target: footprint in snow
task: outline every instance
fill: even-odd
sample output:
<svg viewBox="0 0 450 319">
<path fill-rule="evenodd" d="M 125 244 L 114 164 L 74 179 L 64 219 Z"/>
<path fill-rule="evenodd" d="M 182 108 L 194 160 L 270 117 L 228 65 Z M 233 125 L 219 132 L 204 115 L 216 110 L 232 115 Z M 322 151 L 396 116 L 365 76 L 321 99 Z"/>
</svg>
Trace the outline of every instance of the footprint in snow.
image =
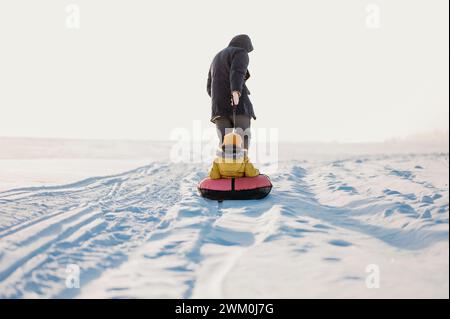
<svg viewBox="0 0 450 319">
<path fill-rule="evenodd" d="M 330 240 L 328 243 L 335 246 L 342 247 L 347 247 L 352 246 L 352 243 L 348 242 L 344 240 L 341 240 L 337 239 L 335 240 Z"/>
<path fill-rule="evenodd" d="M 385 195 L 392 196 L 399 196 L 409 200 L 415 200 L 417 199 L 416 195 L 412 193 L 408 194 L 403 194 L 397 191 L 389 189 L 386 189 L 382 191 Z"/>
<path fill-rule="evenodd" d="M 319 229 L 333 229 L 332 227 L 322 224 L 317 224 L 313 226 L 314 228 Z"/>
<path fill-rule="evenodd" d="M 424 219 L 431 219 L 432 217 L 430 210 L 426 210 L 422 215 L 421 218 Z"/>
<path fill-rule="evenodd" d="M 346 185 L 342 185 L 338 187 L 337 190 L 346 192 L 354 194 L 357 193 L 356 189 L 354 187 Z"/>
<path fill-rule="evenodd" d="M 421 202 L 427 204 L 432 204 L 434 203 L 434 199 L 430 196 L 426 195 L 422 197 Z"/>
<path fill-rule="evenodd" d="M 409 179 L 411 180 L 414 176 L 412 172 L 411 171 L 403 170 L 397 170 L 393 169 L 391 170 L 390 171 L 390 175 L 392 175 L 400 177 L 404 179 Z"/>
<path fill-rule="evenodd" d="M 332 161 L 332 166 L 335 167 L 343 167 L 343 161 L 334 161 L 333 163 Z"/>
<path fill-rule="evenodd" d="M 442 195 L 437 193 L 435 193 L 432 197 L 433 200 L 436 200 L 442 198 Z"/>
<path fill-rule="evenodd" d="M 384 215 L 386 217 L 388 217 L 394 214 L 394 213 L 398 213 L 410 216 L 418 219 L 419 215 L 414 208 L 407 204 L 404 204 L 398 203 L 392 208 L 388 208 L 390 209 L 385 210 Z"/>
<path fill-rule="evenodd" d="M 341 261 L 341 259 L 336 257 L 327 257 L 323 258 L 324 261 L 331 262 L 337 262 Z"/>
<path fill-rule="evenodd" d="M 291 180 L 297 180 L 302 178 L 306 176 L 306 172 L 307 173 L 305 169 L 299 166 L 294 166 L 291 170 L 291 174 L 288 179 Z"/>
<path fill-rule="evenodd" d="M 447 204 L 443 205 L 439 208 L 438 213 L 443 214 L 441 213 L 445 213 L 449 211 L 449 206 L 450 205 Z"/>
<path fill-rule="evenodd" d="M 359 276 L 344 276 L 342 279 L 344 280 L 357 281 L 363 280 L 363 278 Z"/>
<path fill-rule="evenodd" d="M 383 189 L 383 193 L 387 195 L 401 195 L 401 193 L 397 191 L 389 189 L 385 189 L 384 191 Z"/>
</svg>

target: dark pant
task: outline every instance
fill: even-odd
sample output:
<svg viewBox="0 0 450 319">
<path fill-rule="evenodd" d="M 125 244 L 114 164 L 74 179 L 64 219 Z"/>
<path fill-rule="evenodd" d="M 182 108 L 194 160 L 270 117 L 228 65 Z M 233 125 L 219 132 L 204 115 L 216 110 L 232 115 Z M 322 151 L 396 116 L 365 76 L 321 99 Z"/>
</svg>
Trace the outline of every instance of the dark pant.
<svg viewBox="0 0 450 319">
<path fill-rule="evenodd" d="M 216 127 L 219 138 L 222 144 L 223 140 L 223 137 L 228 133 L 232 132 L 234 126 L 236 128 L 236 132 L 243 138 L 244 144 L 244 148 L 248 149 L 251 137 L 250 131 L 251 121 L 251 117 L 246 115 L 235 115 L 235 125 L 233 125 L 233 116 L 231 115 L 229 116 L 221 116 L 215 120 Z"/>
</svg>

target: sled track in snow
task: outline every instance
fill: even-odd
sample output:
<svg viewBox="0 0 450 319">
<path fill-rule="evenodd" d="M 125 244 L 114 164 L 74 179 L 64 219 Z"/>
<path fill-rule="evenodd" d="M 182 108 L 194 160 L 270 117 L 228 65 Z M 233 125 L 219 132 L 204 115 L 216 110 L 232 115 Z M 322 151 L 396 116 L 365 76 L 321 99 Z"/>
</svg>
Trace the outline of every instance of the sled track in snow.
<svg viewBox="0 0 450 319">
<path fill-rule="evenodd" d="M 166 176 L 174 174 L 181 178 L 189 173 L 181 166 L 172 167 L 160 165 L 151 165 L 126 173 L 108 177 L 91 178 L 81 182 L 64 186 L 21 189 L 0 193 L 0 213 L 2 224 L 0 234 L 0 284 L 2 297 L 23 297 L 22 293 L 31 290 L 31 296 L 35 293 L 39 294 L 61 285 L 61 281 L 65 276 L 65 265 L 72 263 L 83 265 L 83 260 L 94 260 L 85 270 L 92 277 L 101 273 L 103 269 L 116 266 L 127 259 L 126 253 L 147 239 L 152 230 L 163 222 L 166 209 L 181 199 L 178 179 L 168 181 Z M 44 286 L 35 289 L 36 280 Z"/>
</svg>

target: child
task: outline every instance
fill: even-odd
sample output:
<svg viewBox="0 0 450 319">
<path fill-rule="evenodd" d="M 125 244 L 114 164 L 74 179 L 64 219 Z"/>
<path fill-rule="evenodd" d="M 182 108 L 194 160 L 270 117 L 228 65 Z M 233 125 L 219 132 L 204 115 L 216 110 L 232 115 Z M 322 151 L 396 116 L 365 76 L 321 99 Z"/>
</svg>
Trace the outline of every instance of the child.
<svg viewBox="0 0 450 319">
<path fill-rule="evenodd" d="M 242 147 L 242 137 L 236 133 L 229 133 L 224 136 L 222 147 L 218 150 L 217 155 L 213 162 L 209 175 L 211 179 L 231 178 L 246 177 L 253 177 L 259 175 L 259 170 L 255 168 L 247 156 L 247 150 Z"/>
</svg>

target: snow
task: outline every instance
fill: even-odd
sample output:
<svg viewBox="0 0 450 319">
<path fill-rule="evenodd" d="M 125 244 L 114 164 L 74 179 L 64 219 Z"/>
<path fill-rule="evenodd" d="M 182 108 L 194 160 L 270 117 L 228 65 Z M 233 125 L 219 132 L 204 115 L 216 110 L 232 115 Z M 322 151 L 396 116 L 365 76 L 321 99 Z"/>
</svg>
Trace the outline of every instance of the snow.
<svg viewBox="0 0 450 319">
<path fill-rule="evenodd" d="M 0 139 L 2 145 L 0 158 L 0 197 L 0 298 L 359 298 L 449 298 L 449 246 L 448 231 L 449 209 L 449 173 L 448 150 L 400 150 L 396 146 L 382 148 L 371 145 L 352 147 L 334 145 L 285 145 L 281 147 L 278 169 L 270 175 L 274 187 L 267 199 L 256 201 L 226 201 L 221 204 L 201 198 L 196 191 L 196 183 L 206 175 L 208 164 L 167 162 L 171 143 L 86 141 L 63 141 L 55 148 L 55 141 Z M 66 287 L 67 267 L 74 264 L 80 268 L 80 288 Z M 30 151 L 30 144 L 37 150 Z"/>
</svg>

